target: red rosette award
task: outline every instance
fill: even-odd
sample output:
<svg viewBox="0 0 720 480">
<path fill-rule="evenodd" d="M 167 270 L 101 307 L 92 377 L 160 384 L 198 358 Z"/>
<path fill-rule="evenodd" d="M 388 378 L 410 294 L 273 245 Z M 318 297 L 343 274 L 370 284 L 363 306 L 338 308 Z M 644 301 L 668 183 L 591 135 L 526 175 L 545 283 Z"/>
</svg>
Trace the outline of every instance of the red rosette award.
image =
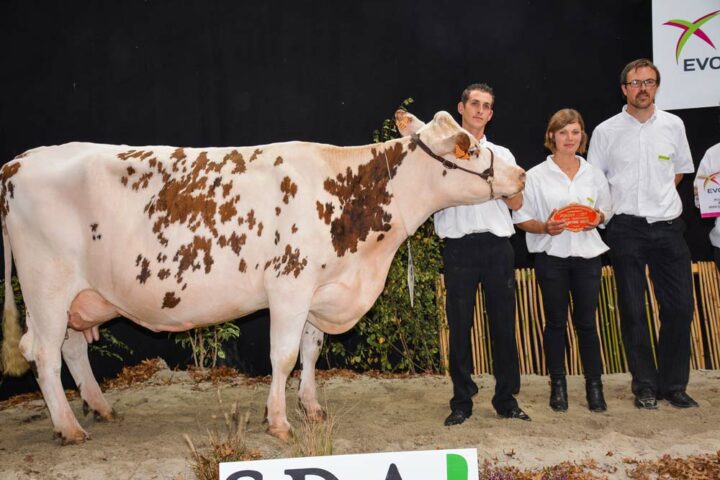
<svg viewBox="0 0 720 480">
<path fill-rule="evenodd" d="M 566 222 L 566 230 L 577 232 L 583 231 L 586 227 L 598 221 L 599 213 L 592 208 L 584 205 L 576 204 L 572 204 L 557 210 L 552 216 L 551 219 L 555 221 L 562 221 Z"/>
</svg>

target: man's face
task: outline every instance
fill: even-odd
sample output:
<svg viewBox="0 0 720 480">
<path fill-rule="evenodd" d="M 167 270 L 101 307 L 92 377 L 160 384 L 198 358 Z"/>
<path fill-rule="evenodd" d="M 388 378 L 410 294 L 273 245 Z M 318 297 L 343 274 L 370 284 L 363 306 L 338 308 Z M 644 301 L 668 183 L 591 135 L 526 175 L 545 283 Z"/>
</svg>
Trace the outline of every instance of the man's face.
<svg viewBox="0 0 720 480">
<path fill-rule="evenodd" d="M 647 86 L 642 84 L 642 82 L 649 79 L 653 79 L 657 82 L 657 77 L 655 70 L 649 67 L 642 67 L 628 72 L 626 83 L 636 80 L 641 82 L 640 86 L 634 87 L 628 84 L 620 86 L 627 99 L 627 104 L 637 109 L 646 109 L 651 107 L 654 103 L 655 97 L 657 90 L 657 83 L 652 87 Z"/>
<path fill-rule="evenodd" d="M 472 90 L 469 95 L 468 99 L 466 103 L 459 102 L 458 107 L 458 111 L 462 118 L 462 126 L 470 131 L 483 130 L 493 115 L 493 97 L 489 93 L 479 90 Z"/>
</svg>

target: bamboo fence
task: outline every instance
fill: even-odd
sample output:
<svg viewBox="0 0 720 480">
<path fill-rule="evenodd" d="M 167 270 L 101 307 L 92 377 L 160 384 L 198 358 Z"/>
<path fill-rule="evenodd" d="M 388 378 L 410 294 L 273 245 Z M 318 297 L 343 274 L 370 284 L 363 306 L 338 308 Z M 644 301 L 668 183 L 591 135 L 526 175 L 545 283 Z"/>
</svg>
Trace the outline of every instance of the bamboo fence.
<svg viewBox="0 0 720 480">
<path fill-rule="evenodd" d="M 691 326 L 691 369 L 720 369 L 720 276 L 714 262 L 697 262 L 692 265 L 695 309 Z M 541 292 L 536 280 L 534 269 L 524 268 L 515 270 L 516 286 L 516 340 L 521 374 L 532 374 L 547 375 L 547 370 L 543 348 L 543 330 L 545 322 Z M 622 339 L 615 281 L 611 266 L 603 266 L 599 302 L 596 312 L 596 321 L 604 373 L 627 372 L 627 362 Z M 492 354 L 484 293 L 480 284 L 477 291 L 474 320 L 471 337 L 474 374 L 492 373 Z M 655 353 L 660 326 L 659 310 L 652 283 L 646 270 L 647 286 L 645 301 L 648 323 L 648 333 Z M 582 374 L 577 337 L 571 319 L 572 301 L 568 313 L 567 331 L 566 370 L 569 375 Z M 438 304 L 441 316 L 440 335 L 441 366 L 448 372 L 449 331 L 445 314 L 445 290 L 442 275 L 438 283 Z"/>
</svg>

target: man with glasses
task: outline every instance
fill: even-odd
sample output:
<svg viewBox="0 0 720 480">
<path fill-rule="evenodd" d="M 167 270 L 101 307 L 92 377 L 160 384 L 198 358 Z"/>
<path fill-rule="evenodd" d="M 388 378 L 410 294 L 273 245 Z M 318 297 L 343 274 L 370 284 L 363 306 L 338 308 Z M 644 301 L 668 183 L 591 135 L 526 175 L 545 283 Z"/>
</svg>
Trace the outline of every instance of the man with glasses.
<svg viewBox="0 0 720 480">
<path fill-rule="evenodd" d="M 531 419 L 519 406 L 514 396 L 520 391 L 520 377 L 517 348 L 515 338 L 515 299 L 514 254 L 509 238 L 515 231 L 508 209 L 519 209 L 522 205 L 522 193 L 508 199 L 491 200 L 482 204 L 452 207 L 437 212 L 434 216 L 435 230 L 444 239 L 443 252 L 444 274 L 446 289 L 446 310 L 449 327 L 449 368 L 453 386 L 453 396 L 450 402 L 451 412 L 444 422 L 446 426 L 462 424 L 472 414 L 473 396 L 479 391 L 471 376 L 473 369 L 470 334 L 478 283 L 482 283 L 485 292 L 493 360 L 493 371 L 496 382 L 492 405 L 500 417 L 527 420 Z M 485 135 L 486 126 L 493 116 L 494 92 L 490 86 L 482 83 L 469 85 L 463 92 L 457 108 L 464 128 L 497 156 L 515 164 L 515 158 L 508 149 L 489 142 Z"/>
<path fill-rule="evenodd" d="M 693 172 L 694 168 L 683 122 L 679 117 L 656 108 L 654 102 L 660 83 L 660 72 L 650 60 L 640 59 L 627 64 L 621 74 L 621 90 L 627 101 L 623 111 L 600 124 L 593 132 L 587 160 L 602 170 L 608 178 L 615 215 L 607 228 L 607 241 L 617 284 L 624 345 L 632 378 L 632 390 L 635 396 L 635 407 L 642 409 L 657 409 L 657 399 L 666 399 L 675 407 L 683 408 L 699 406 L 686 392 L 689 375 L 690 353 L 690 328 L 694 310 L 690 253 L 683 236 L 685 225 L 681 218 L 682 204 L 676 188 L 685 173 Z M 654 361 L 645 303 L 645 268 L 647 264 L 660 308 L 661 329 L 657 346 L 657 368 Z"/>
</svg>

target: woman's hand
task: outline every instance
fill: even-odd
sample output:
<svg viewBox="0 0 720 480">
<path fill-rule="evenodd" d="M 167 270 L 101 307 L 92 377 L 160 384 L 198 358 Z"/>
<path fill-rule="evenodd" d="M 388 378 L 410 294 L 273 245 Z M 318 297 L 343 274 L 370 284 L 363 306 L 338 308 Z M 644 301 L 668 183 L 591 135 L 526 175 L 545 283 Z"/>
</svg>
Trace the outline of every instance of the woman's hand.
<svg viewBox="0 0 720 480">
<path fill-rule="evenodd" d="M 553 215 L 556 213 L 557 209 L 553 209 L 551 213 L 545 223 L 544 229 L 546 234 L 553 236 L 556 236 L 564 231 L 566 226 L 566 222 L 562 221 L 552 220 Z"/>
<path fill-rule="evenodd" d="M 597 214 L 596 217 L 596 221 L 594 222 L 589 223 L 583 230 L 585 231 L 589 231 L 594 229 L 598 227 L 601 223 L 604 223 L 605 217 L 604 218 L 604 213 L 598 209 L 594 209 Z"/>
</svg>

